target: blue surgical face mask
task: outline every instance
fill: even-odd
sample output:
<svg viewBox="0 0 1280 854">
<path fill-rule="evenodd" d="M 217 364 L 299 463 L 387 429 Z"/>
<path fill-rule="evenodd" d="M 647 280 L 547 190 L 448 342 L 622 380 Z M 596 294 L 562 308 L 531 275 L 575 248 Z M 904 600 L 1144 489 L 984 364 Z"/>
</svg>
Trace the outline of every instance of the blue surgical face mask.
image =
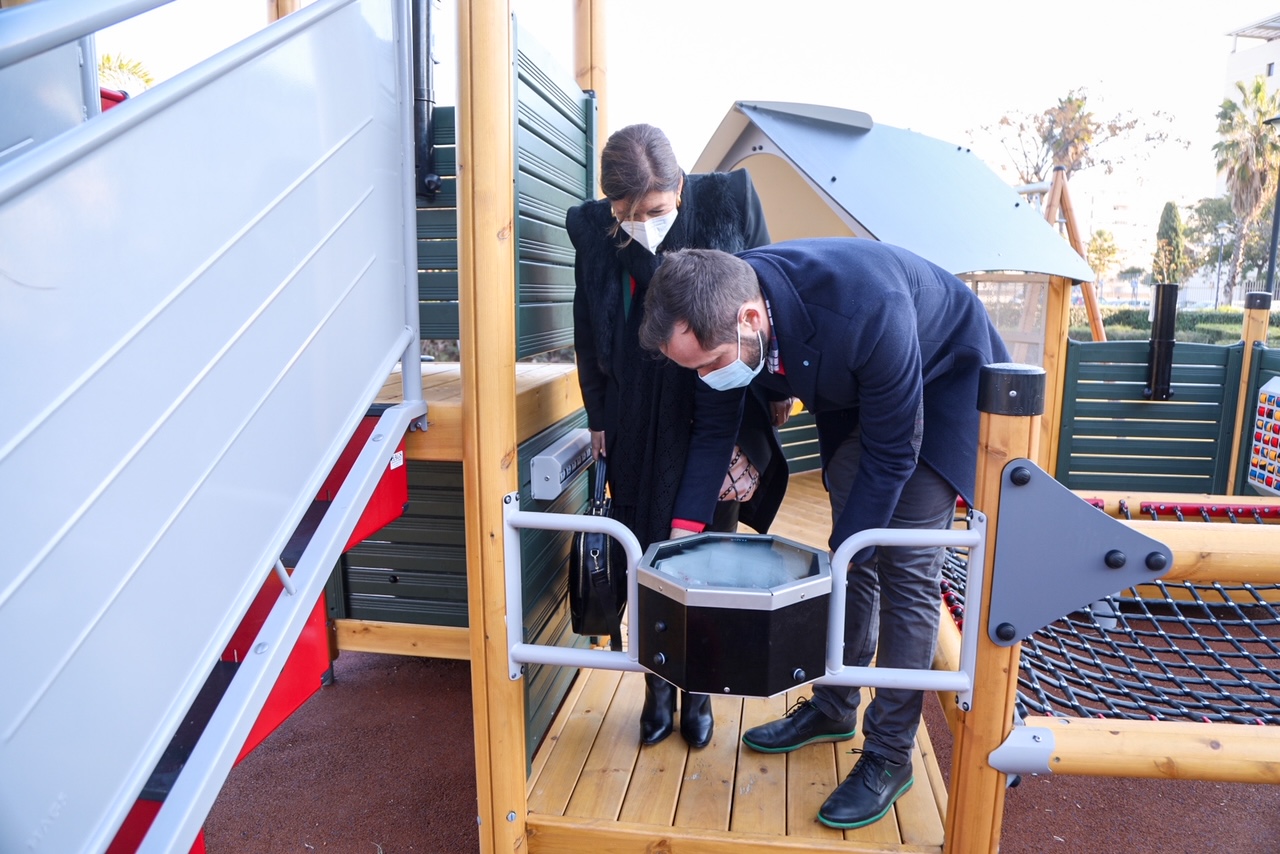
<svg viewBox="0 0 1280 854">
<path fill-rule="evenodd" d="M 760 346 L 759 362 L 753 369 L 741 360 L 741 334 L 738 335 L 738 354 L 734 361 L 723 367 L 712 371 L 700 377 L 706 384 L 717 391 L 725 391 L 747 386 L 761 371 L 765 363 L 762 333 L 757 329 L 757 335 Z"/>
</svg>

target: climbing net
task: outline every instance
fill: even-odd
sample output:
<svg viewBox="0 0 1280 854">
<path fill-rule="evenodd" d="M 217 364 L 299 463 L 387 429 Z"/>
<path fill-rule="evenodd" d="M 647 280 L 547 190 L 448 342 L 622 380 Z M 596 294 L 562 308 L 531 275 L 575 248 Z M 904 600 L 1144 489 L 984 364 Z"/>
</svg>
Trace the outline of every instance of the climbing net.
<svg viewBox="0 0 1280 854">
<path fill-rule="evenodd" d="M 1115 593 L 1023 639 L 1019 680 L 1019 714 L 1265 724 L 1280 724 L 1280 585 L 1201 585 L 1155 581 Z M 1169 505 L 1142 503 L 1140 512 L 1151 519 L 1200 517 L 1205 522 L 1260 524 L 1276 519 L 1276 507 Z M 962 624 L 967 563 L 963 550 L 950 550 L 943 570 L 942 595 L 957 624 Z M 1131 519 L 1128 506 L 1122 502 L 1121 513 Z"/>
</svg>

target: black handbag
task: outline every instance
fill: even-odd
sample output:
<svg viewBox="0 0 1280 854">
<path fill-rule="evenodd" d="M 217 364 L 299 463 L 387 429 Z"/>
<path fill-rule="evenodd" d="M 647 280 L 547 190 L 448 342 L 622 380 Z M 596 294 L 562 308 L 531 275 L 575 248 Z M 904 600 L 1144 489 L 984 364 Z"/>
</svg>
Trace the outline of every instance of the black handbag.
<svg viewBox="0 0 1280 854">
<path fill-rule="evenodd" d="M 627 599 L 626 557 L 622 544 L 609 535 L 593 532 L 576 532 L 572 539 L 569 567 L 569 594 L 572 629 L 575 633 L 585 635 L 610 635 L 613 649 L 621 649 L 621 617 Z M 605 497 L 606 461 L 602 456 L 596 463 L 594 491 L 587 512 L 591 516 L 610 517 L 611 501 Z"/>
</svg>

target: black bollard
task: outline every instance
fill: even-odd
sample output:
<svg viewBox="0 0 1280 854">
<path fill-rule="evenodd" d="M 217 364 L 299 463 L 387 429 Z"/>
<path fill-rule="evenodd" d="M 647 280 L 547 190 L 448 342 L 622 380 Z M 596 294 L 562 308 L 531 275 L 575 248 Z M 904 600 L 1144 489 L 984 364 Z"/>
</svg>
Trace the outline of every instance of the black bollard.
<svg viewBox="0 0 1280 854">
<path fill-rule="evenodd" d="M 1170 389 L 1176 319 L 1178 285 L 1174 283 L 1159 283 L 1154 285 L 1153 305 L 1154 309 L 1148 359 L 1148 379 L 1143 395 L 1148 400 L 1169 400 L 1173 396 Z"/>
</svg>

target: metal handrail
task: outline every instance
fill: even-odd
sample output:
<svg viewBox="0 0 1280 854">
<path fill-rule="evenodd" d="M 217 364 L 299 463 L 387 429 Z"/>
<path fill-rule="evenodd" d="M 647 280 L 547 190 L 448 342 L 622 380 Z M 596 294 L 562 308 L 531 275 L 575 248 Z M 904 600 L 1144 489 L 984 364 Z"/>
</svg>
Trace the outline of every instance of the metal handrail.
<svg viewBox="0 0 1280 854">
<path fill-rule="evenodd" d="M 92 4 L 46 0 L 6 9 L 1 14 L 4 24 L 0 29 L 0 69 L 72 42 L 80 38 L 168 3 L 173 0 L 102 0 Z"/>
<path fill-rule="evenodd" d="M 876 667 L 852 667 L 843 665 L 846 572 L 837 572 L 834 567 L 845 567 L 856 552 L 871 546 L 957 546 L 970 548 L 970 566 L 983 567 L 985 542 L 985 516 L 975 513 L 971 528 L 940 531 L 912 529 L 869 529 L 849 537 L 835 552 L 831 560 L 833 582 L 829 602 L 826 673 L 812 684 L 958 692 L 963 707 L 969 706 L 976 658 L 978 621 L 967 621 L 961 647 L 961 667 L 957 672 Z M 643 555 L 638 542 L 629 529 L 613 519 L 588 515 L 521 511 L 517 492 L 504 496 L 506 597 L 510 679 L 521 678 L 526 664 L 545 664 L 614 670 L 648 672 L 638 661 L 638 620 L 629 620 L 626 652 L 523 643 L 523 596 L 519 528 L 548 530 L 602 532 L 620 541 L 627 555 L 627 602 L 636 603 L 638 596 L 637 566 Z M 968 593 L 979 598 L 984 580 L 980 569 L 970 574 Z"/>
</svg>

